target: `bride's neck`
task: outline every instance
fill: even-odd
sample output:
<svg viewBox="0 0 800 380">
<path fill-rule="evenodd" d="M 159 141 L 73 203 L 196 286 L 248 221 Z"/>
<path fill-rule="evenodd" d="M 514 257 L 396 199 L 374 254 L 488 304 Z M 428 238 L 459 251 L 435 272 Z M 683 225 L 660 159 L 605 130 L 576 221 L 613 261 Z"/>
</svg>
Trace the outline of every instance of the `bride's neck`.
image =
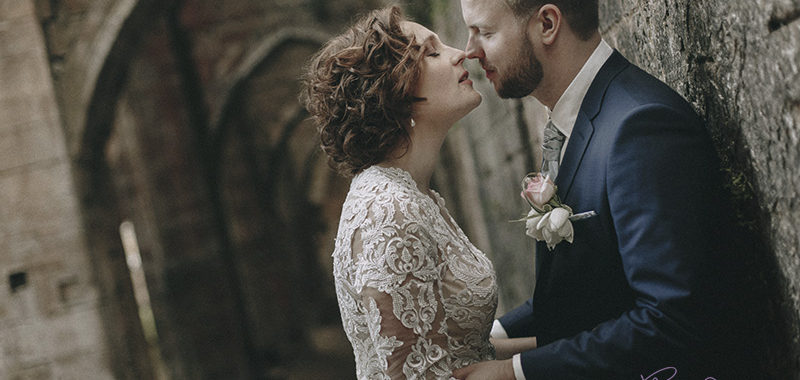
<svg viewBox="0 0 800 380">
<path fill-rule="evenodd" d="M 430 180 L 433 172 L 439 159 L 441 147 L 446 136 L 447 128 L 443 134 L 434 129 L 418 125 L 411 131 L 410 138 L 410 142 L 407 149 L 402 149 L 391 157 L 396 157 L 385 161 L 380 165 L 395 167 L 402 169 L 408 172 L 416 183 L 419 190 L 426 194 L 429 194 Z"/>
</svg>

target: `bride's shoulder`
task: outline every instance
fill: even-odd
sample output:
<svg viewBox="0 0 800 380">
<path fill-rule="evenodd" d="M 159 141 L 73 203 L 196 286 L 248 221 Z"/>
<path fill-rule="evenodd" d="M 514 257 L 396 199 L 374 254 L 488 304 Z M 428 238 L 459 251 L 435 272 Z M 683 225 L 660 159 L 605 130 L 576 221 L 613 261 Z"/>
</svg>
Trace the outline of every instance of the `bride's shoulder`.
<svg viewBox="0 0 800 380">
<path fill-rule="evenodd" d="M 413 181 L 408 173 L 399 169 L 373 166 L 357 174 L 352 180 L 345 204 L 345 208 L 384 213 L 406 209 L 408 204 L 415 202 L 416 195 L 408 181 Z"/>
<path fill-rule="evenodd" d="M 353 178 L 350 189 L 350 193 L 358 195 L 362 197 L 381 199 L 389 197 L 398 197 L 402 198 L 411 196 L 413 193 L 409 185 L 409 181 L 413 181 L 408 173 L 400 169 L 383 167 L 375 165 L 368 168 L 358 174 Z"/>
</svg>

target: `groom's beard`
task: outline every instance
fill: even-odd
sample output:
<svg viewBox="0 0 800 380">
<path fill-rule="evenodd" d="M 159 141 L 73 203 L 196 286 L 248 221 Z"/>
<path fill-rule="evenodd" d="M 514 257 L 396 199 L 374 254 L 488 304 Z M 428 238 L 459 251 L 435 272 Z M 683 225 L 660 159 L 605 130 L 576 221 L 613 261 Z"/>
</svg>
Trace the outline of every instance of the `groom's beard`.
<svg viewBox="0 0 800 380">
<path fill-rule="evenodd" d="M 537 88 L 543 77 L 543 72 L 541 63 L 536 57 L 530 42 L 526 38 L 523 43 L 517 54 L 512 60 L 509 66 L 509 71 L 508 75 L 501 79 L 497 89 L 498 95 L 502 98 L 521 98 L 531 94 Z"/>
</svg>

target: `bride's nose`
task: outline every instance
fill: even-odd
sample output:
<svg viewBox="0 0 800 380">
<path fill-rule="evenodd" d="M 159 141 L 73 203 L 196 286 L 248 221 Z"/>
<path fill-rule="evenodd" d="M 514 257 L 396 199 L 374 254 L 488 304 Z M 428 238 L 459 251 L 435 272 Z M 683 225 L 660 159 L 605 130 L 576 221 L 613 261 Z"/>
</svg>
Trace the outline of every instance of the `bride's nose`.
<svg viewBox="0 0 800 380">
<path fill-rule="evenodd" d="M 462 64 L 466 57 L 465 51 L 453 48 L 454 49 L 454 53 L 451 58 L 451 61 L 453 65 L 458 65 Z"/>
</svg>

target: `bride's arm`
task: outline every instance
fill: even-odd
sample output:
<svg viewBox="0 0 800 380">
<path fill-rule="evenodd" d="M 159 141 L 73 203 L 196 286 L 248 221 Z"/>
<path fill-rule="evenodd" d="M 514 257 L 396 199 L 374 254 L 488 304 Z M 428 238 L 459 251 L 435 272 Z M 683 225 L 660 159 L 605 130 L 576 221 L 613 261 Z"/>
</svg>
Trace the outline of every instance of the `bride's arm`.
<svg viewBox="0 0 800 380">
<path fill-rule="evenodd" d="M 449 377 L 447 336 L 439 332 L 444 315 L 440 286 L 439 259 L 436 245 L 423 226 L 396 215 L 391 223 L 383 223 L 372 229 L 363 229 L 354 236 L 353 246 L 358 258 L 357 283 L 361 285 L 360 295 L 367 314 L 372 345 L 378 354 L 378 362 L 373 368 L 393 378 L 436 378 Z"/>
</svg>

